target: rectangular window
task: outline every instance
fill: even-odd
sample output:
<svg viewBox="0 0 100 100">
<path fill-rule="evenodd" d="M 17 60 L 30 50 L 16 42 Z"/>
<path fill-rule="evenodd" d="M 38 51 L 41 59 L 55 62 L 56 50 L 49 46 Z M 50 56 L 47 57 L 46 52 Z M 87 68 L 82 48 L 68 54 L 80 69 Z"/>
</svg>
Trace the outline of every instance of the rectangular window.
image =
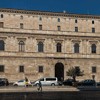
<svg viewBox="0 0 100 100">
<path fill-rule="evenodd" d="M 42 30 L 42 25 L 39 25 L 39 30 Z"/>
<path fill-rule="evenodd" d="M 92 28 L 92 33 L 95 33 L 95 28 Z"/>
<path fill-rule="evenodd" d="M 3 28 L 4 27 L 4 23 L 2 22 L 0 22 L 0 28 Z"/>
<path fill-rule="evenodd" d="M 75 27 L 75 32 L 78 32 L 78 27 Z"/>
<path fill-rule="evenodd" d="M 24 66 L 19 66 L 19 72 L 24 72 Z"/>
<path fill-rule="evenodd" d="M 23 29 L 23 23 L 20 23 L 20 28 Z"/>
<path fill-rule="evenodd" d="M 4 65 L 0 65 L 0 72 L 4 72 Z"/>
<path fill-rule="evenodd" d="M 59 32 L 60 30 L 61 32 L 61 26 L 57 26 Z"/>
<path fill-rule="evenodd" d="M 43 71 L 43 66 L 39 66 L 38 68 L 38 72 L 42 73 Z"/>
<path fill-rule="evenodd" d="M 96 66 L 92 66 L 92 73 L 96 73 Z"/>
</svg>

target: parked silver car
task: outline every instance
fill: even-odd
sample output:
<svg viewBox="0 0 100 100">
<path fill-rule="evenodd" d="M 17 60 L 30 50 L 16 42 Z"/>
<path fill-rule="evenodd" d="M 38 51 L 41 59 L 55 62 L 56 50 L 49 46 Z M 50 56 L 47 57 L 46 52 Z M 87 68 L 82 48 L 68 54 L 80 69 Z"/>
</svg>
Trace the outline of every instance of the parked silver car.
<svg viewBox="0 0 100 100">
<path fill-rule="evenodd" d="M 38 86 L 39 84 L 39 80 L 43 86 L 44 85 L 53 86 L 58 85 L 58 79 L 55 77 L 46 77 L 44 78 L 38 79 L 37 81 L 33 82 L 32 83 L 33 86 L 36 86 L 34 85 Z"/>
</svg>

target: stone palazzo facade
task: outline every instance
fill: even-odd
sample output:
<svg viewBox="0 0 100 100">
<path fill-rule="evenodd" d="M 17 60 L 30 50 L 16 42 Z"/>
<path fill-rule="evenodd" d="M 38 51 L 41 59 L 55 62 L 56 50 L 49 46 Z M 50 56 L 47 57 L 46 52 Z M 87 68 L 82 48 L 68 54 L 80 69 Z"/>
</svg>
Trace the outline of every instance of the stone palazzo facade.
<svg viewBox="0 0 100 100">
<path fill-rule="evenodd" d="M 100 81 L 100 16 L 91 15 L 71 14 L 64 12 L 54 12 L 32 11 L 22 10 L 12 9 L 0 9 L 0 77 L 6 77 L 11 82 L 13 82 L 17 80 L 23 79 L 26 77 L 32 81 L 36 80 L 42 77 L 58 77 L 59 81 L 61 78 L 66 79 L 70 77 L 66 75 L 69 68 L 73 67 L 78 68 L 82 71 L 84 71 L 84 75 L 82 76 L 77 77 L 78 80 L 87 79 L 92 79 L 92 76 L 95 76 L 95 81 Z"/>
</svg>

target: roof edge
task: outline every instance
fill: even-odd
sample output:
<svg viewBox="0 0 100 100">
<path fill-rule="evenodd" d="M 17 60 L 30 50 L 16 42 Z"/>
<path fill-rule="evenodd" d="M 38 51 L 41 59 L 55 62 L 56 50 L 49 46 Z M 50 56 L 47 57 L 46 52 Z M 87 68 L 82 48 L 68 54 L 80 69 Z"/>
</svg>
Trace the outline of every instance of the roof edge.
<svg viewBox="0 0 100 100">
<path fill-rule="evenodd" d="M 15 9 L 11 8 L 0 8 L 0 12 L 4 12 L 17 13 L 26 14 L 30 14 L 43 15 L 55 16 L 59 16 L 70 17 L 74 17 L 78 18 L 76 17 L 80 18 L 78 17 L 83 18 L 91 18 L 100 19 L 100 16 L 98 15 L 82 14 L 78 14 L 63 12 L 57 12 L 47 11 L 33 10 L 19 9 L 17 9 L 13 8 Z"/>
</svg>

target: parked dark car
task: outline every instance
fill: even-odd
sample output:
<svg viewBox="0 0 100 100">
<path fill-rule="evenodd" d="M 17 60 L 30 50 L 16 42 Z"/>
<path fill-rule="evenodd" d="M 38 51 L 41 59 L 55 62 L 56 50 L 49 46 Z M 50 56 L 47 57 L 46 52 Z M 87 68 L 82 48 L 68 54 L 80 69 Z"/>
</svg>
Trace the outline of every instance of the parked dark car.
<svg viewBox="0 0 100 100">
<path fill-rule="evenodd" d="M 67 79 L 62 82 L 63 85 L 67 85 L 72 86 L 74 82 L 77 82 L 72 79 Z"/>
<path fill-rule="evenodd" d="M 9 83 L 8 79 L 4 78 L 0 78 L 0 86 L 8 86 L 9 84 Z"/>
<path fill-rule="evenodd" d="M 85 80 L 84 80 L 80 82 L 79 81 L 77 85 L 80 86 L 95 86 L 96 83 L 95 80 L 89 79 Z"/>
<path fill-rule="evenodd" d="M 100 82 L 97 82 L 96 85 L 99 86 L 100 86 Z"/>
</svg>

